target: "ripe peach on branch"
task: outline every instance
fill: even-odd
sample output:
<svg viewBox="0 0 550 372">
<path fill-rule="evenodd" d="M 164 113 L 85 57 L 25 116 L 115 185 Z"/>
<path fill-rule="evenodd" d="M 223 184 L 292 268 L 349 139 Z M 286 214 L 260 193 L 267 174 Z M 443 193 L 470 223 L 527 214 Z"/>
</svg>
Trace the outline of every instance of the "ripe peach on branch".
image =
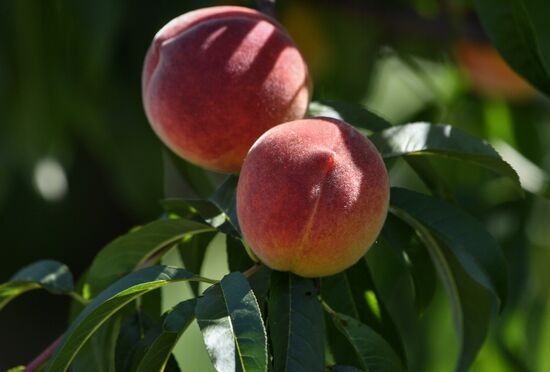
<svg viewBox="0 0 550 372">
<path fill-rule="evenodd" d="M 208 169 L 225 172 L 238 172 L 249 148 L 262 133 L 275 125 L 304 117 L 309 102 L 311 86 L 306 65 L 302 56 L 285 30 L 273 19 L 252 9 L 232 6 L 218 6 L 189 12 L 172 20 L 157 33 L 146 56 L 142 78 L 143 100 L 147 116 L 154 130 L 166 145 L 176 153 L 187 160 Z"/>
<path fill-rule="evenodd" d="M 345 270 L 363 256 L 379 234 L 386 217 L 389 199 L 389 178 L 382 158 L 372 143 L 350 125 L 338 120 L 326 118 L 311 118 L 282 124 L 267 131 L 252 147 L 245 160 L 239 180 L 237 192 L 237 213 L 244 238 L 261 261 L 273 269 L 292 272 L 307 277 L 326 276 Z"/>
</svg>

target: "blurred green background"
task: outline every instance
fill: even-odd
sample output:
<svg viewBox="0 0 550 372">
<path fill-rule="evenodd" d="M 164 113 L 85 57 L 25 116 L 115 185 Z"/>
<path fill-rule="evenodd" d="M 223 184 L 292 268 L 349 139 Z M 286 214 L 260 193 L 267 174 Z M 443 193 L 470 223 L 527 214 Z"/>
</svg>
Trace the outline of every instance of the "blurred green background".
<svg viewBox="0 0 550 372">
<path fill-rule="evenodd" d="M 0 282 L 6 281 L 19 267 L 41 258 L 53 258 L 68 264 L 78 276 L 107 242 L 137 225 L 157 218 L 162 213 L 158 200 L 177 191 L 164 186 L 163 148 L 148 125 L 141 104 L 140 80 L 143 57 L 156 31 L 173 17 L 192 9 L 224 3 L 256 6 L 253 1 L 158 1 L 1 0 L 0 13 Z M 277 14 L 305 55 L 315 82 L 315 99 L 336 99 L 360 103 L 396 124 L 419 121 L 453 124 L 491 142 L 518 171 L 528 192 L 522 199 L 510 183 L 484 170 L 445 160 L 431 161 L 455 195 L 457 204 L 476 216 L 501 243 L 509 262 L 510 300 L 472 370 L 477 371 L 550 371 L 550 269 L 550 210 L 548 182 L 550 167 L 550 101 L 531 91 L 500 65 L 501 61 L 489 51 L 468 1 L 434 0 L 348 1 L 278 0 Z M 407 285 L 400 271 L 376 273 L 382 293 L 403 335 L 412 371 L 451 371 L 458 349 L 449 307 L 441 287 L 428 311 L 418 320 L 411 304 L 400 296 L 400 286 Z M 17 299 L 0 313 L 0 370 L 29 361 L 65 329 L 69 300 L 37 291 Z M 185 370 L 206 371 L 210 368 L 195 325 L 178 346 L 178 358 Z M 206 276 L 219 277 L 227 270 L 222 243 L 214 241 L 207 254 Z M 392 183 L 422 190 L 421 184 L 403 162 L 396 164 L 391 172 Z M 165 291 L 165 308 L 189 292 L 186 286 L 174 286 Z M 173 264 L 176 256 L 166 257 Z"/>
</svg>

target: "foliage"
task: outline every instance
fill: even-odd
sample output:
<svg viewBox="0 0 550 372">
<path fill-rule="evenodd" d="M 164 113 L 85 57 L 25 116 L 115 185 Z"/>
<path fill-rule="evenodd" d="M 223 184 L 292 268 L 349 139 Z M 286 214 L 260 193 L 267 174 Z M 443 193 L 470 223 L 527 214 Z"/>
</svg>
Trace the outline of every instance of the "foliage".
<svg viewBox="0 0 550 372">
<path fill-rule="evenodd" d="M 470 370 L 484 344 L 497 342 L 505 350 L 503 318 L 518 305 L 517 265 L 508 261 L 515 251 L 506 249 L 509 243 L 489 232 L 475 203 L 466 203 L 488 197 L 481 192 L 489 185 L 502 185 L 491 208 L 503 208 L 523 195 L 530 201 L 533 196 L 523 191 L 524 175 L 512 167 L 490 143 L 499 134 L 487 128 L 487 141 L 457 125 L 440 124 L 442 115 L 432 115 L 433 123 L 418 120 L 413 114 L 404 124 L 393 125 L 350 97 L 349 101 L 322 99 L 311 103 L 309 114 L 342 118 L 357 128 L 375 143 L 398 186 L 391 189 L 390 214 L 378 241 L 367 255 L 343 273 L 320 279 L 309 279 L 268 269 L 257 262 L 242 239 L 235 208 L 235 190 L 239 176 L 220 177 L 168 156 L 164 163 L 172 163 L 172 173 L 192 190 L 192 197 L 168 197 L 161 202 L 164 214 L 160 218 L 135 228 L 106 245 L 96 256 L 76 286 L 67 265 L 51 260 L 39 261 L 20 270 L 0 288 L 0 309 L 30 290 L 43 289 L 49 293 L 70 296 L 75 314 L 59 345 L 42 365 L 46 371 L 65 371 L 71 367 L 97 369 L 96 363 L 103 363 L 105 370 L 119 371 L 186 370 L 185 356 L 175 361 L 176 344 L 197 324 L 213 366 L 217 371 L 394 371 L 419 369 L 407 329 L 402 325 L 408 321 L 423 322 L 438 302 L 437 288 L 441 286 L 447 294 L 458 343 L 455 371 Z M 488 34 L 513 68 L 546 95 L 550 93 L 550 58 L 548 22 L 543 22 L 548 9 L 541 1 L 506 1 L 474 0 L 475 8 Z M 213 280 L 200 274 L 206 270 L 207 250 L 222 235 L 230 272 Z M 161 308 L 161 287 L 188 281 L 193 295 L 189 300 L 182 295 L 175 306 L 163 312 L 152 310 Z M 466 196 L 450 185 L 466 171 L 476 175 Z M 543 326 L 531 336 L 548 343 L 549 318 L 539 314 Z M 163 264 L 162 260 L 175 251 L 185 268 Z M 404 168 L 413 180 L 402 186 L 398 180 Z M 420 67 L 405 58 L 404 64 L 424 78 Z M 324 81 L 338 92 L 341 82 Z M 524 368 L 526 361 L 504 352 Z M 98 351 L 106 356 L 99 362 L 92 357 Z M 539 366 L 549 366 L 548 360 L 540 357 Z M 437 111 L 444 102 L 436 102 L 431 109 Z M 131 203 L 138 199 L 133 195 L 124 197 Z M 99 133 L 87 141 L 99 141 Z M 513 14 L 517 22 L 507 22 Z M 549 307 L 546 300 L 539 308 Z M 527 220 L 527 211 L 519 217 Z M 493 337 L 491 327 L 498 329 Z"/>
</svg>

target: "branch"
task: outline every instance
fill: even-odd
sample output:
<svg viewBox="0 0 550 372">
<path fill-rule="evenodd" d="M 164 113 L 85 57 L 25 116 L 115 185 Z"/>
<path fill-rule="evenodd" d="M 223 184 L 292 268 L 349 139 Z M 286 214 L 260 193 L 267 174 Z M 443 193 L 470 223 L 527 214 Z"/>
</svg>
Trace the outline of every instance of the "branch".
<svg viewBox="0 0 550 372">
<path fill-rule="evenodd" d="M 275 4 L 276 0 L 257 0 L 258 7 L 260 11 L 269 16 L 276 18 L 275 15 Z"/>
<path fill-rule="evenodd" d="M 63 334 L 55 340 L 39 355 L 25 367 L 24 372 L 32 372 L 36 370 L 46 362 L 56 350 L 61 342 L 62 338 L 63 338 Z"/>
<path fill-rule="evenodd" d="M 245 271 L 244 270 L 243 275 L 247 278 L 251 277 L 251 276 L 259 270 L 263 266 L 260 264 L 255 264 L 249 268 Z"/>
</svg>

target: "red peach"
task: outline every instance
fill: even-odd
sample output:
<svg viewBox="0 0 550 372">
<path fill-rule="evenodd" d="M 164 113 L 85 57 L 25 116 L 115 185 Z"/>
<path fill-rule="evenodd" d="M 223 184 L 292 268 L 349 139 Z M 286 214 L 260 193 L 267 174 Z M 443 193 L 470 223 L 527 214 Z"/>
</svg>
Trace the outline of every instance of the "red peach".
<svg viewBox="0 0 550 372">
<path fill-rule="evenodd" d="M 273 269 L 292 272 L 305 277 L 315 277 L 331 275 L 346 269 L 363 256 L 376 239 L 386 218 L 389 200 L 389 179 L 383 160 L 373 144 L 350 125 L 341 121 L 329 118 L 312 118 L 289 122 L 270 129 L 255 142 L 244 161 L 237 188 L 237 213 L 241 229 L 245 240 L 260 260 Z"/>
<path fill-rule="evenodd" d="M 257 138 L 268 129 L 283 122 L 303 118 L 310 99 L 310 84 L 307 67 L 302 56 L 289 36 L 276 21 L 252 9 L 232 6 L 218 6 L 189 12 L 172 20 L 157 33 L 146 55 L 142 79 L 143 98 L 146 114 L 154 130 L 164 143 L 177 154 L 191 162 L 209 169 L 224 172 L 238 172 L 246 154 Z"/>
</svg>

